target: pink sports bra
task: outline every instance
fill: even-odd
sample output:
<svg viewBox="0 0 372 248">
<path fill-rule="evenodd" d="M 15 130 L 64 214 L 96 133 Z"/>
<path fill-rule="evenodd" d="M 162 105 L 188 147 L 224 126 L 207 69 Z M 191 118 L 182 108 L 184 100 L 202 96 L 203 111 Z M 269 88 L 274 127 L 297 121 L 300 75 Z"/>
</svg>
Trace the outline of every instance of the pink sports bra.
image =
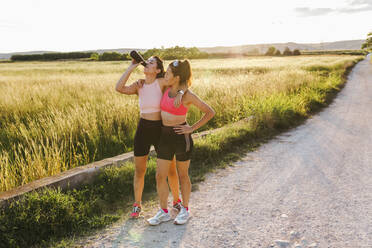
<svg viewBox="0 0 372 248">
<path fill-rule="evenodd" d="M 186 115 L 188 110 L 181 102 L 181 104 L 179 108 L 174 107 L 174 102 L 175 98 L 170 98 L 169 96 L 169 92 L 170 88 L 168 88 L 163 95 L 161 100 L 160 105 L 161 110 L 169 113 L 175 115 Z"/>
<path fill-rule="evenodd" d="M 140 113 L 147 113 L 160 112 L 160 102 L 162 98 L 162 92 L 159 85 L 158 80 L 155 80 L 153 83 L 149 84 L 144 84 L 143 87 L 138 90 L 139 100 Z"/>
</svg>

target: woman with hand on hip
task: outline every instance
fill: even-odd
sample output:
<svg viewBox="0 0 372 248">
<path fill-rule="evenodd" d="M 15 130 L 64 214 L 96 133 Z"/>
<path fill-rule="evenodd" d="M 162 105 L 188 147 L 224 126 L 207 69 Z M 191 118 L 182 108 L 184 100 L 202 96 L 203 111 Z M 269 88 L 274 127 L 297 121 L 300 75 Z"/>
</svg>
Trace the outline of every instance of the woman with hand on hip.
<svg viewBox="0 0 372 248">
<path fill-rule="evenodd" d="M 144 180 L 149 152 L 152 144 L 158 153 L 158 145 L 160 137 L 162 122 L 161 123 L 160 103 L 163 93 L 167 88 L 167 82 L 164 78 L 164 72 L 163 61 L 156 56 L 148 58 L 144 68 L 145 80 L 140 80 L 128 86 L 125 85 L 130 75 L 139 64 L 134 60 L 116 84 L 116 91 L 128 95 L 136 94 L 139 96 L 140 118 L 137 128 L 134 141 L 134 160 L 135 164 L 134 187 L 135 202 L 133 205 L 133 210 L 130 217 L 134 218 L 139 217 L 141 210 L 141 202 L 144 185 Z M 169 179 L 169 183 L 174 200 L 174 208 L 180 210 L 179 187 L 178 176 L 174 159 L 169 168 L 167 175 Z M 178 104 L 182 96 L 180 93 L 177 97 Z"/>
<path fill-rule="evenodd" d="M 165 75 L 165 78 L 170 86 L 163 95 L 160 106 L 163 125 L 161 129 L 161 134 L 157 157 L 157 172 L 156 176 L 158 193 L 160 202 L 160 209 L 154 217 L 147 220 L 150 225 L 156 225 L 171 219 L 167 206 L 169 192 L 166 180 L 170 166 L 175 155 L 181 189 L 182 197 L 182 202 L 181 209 L 174 221 L 175 224 L 182 224 L 186 223 L 190 216 L 188 207 L 191 190 L 191 184 L 188 172 L 190 162 L 190 158 L 193 147 L 193 141 L 191 137 L 191 133 L 207 123 L 215 114 L 214 110 L 190 90 L 188 90 L 183 94 L 181 107 L 176 108 L 173 103 L 178 93 L 187 86 L 191 86 L 191 68 L 188 59 L 182 62 L 177 60 L 169 65 Z M 192 104 L 205 113 L 201 119 L 190 127 L 186 122 L 186 117 L 188 109 Z"/>
</svg>

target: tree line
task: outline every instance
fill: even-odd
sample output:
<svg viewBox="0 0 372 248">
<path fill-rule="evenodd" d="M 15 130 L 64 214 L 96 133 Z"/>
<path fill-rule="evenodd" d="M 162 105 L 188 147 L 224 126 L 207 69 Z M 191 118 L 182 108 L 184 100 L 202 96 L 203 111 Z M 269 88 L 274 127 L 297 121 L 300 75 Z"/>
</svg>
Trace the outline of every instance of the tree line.
<svg viewBox="0 0 372 248">
<path fill-rule="evenodd" d="M 47 53 L 41 54 L 19 55 L 15 55 L 11 56 L 11 61 L 51 61 L 63 59 L 87 59 L 97 61 L 125 61 L 131 60 L 129 53 L 109 52 L 105 52 L 101 54 L 94 52 L 71 52 L 67 53 Z M 152 56 L 157 56 L 161 58 L 166 60 L 179 59 L 193 59 L 216 58 L 232 57 L 237 54 L 225 53 L 209 53 L 200 51 L 198 48 L 194 47 L 190 48 L 176 46 L 169 48 L 156 48 L 150 49 L 140 54 L 146 59 Z M 301 55 L 300 51 L 297 49 L 292 52 L 288 47 L 282 53 L 274 47 L 270 47 L 264 55 L 271 56 L 277 56 L 282 55 L 286 56 L 295 55 Z M 244 54 L 239 54 L 240 56 L 251 55 L 261 55 L 257 49 L 251 51 Z"/>
<path fill-rule="evenodd" d="M 282 53 L 278 48 L 277 50 L 274 46 L 270 46 L 272 47 L 269 47 L 265 54 L 267 56 L 292 56 L 301 55 L 301 53 L 299 49 L 295 49 L 292 51 L 288 48 L 290 47 L 286 47 Z"/>
<path fill-rule="evenodd" d="M 200 51 L 198 48 L 194 47 L 190 48 L 177 46 L 169 48 L 156 48 L 150 49 L 145 52 L 140 54 L 146 59 L 152 56 L 157 56 L 165 60 L 180 59 L 184 59 L 186 58 L 191 59 L 214 58 L 221 58 L 238 56 L 261 55 L 258 49 L 256 48 L 243 54 L 223 53 L 209 53 Z M 65 59 L 86 59 L 100 61 L 112 61 L 131 60 L 129 53 L 107 52 L 100 54 L 93 52 L 70 52 L 66 53 L 47 53 L 39 54 L 17 55 L 11 55 L 11 61 L 49 61 Z M 290 50 L 287 46 L 283 52 L 271 45 L 263 55 L 270 56 L 285 56 L 302 55 L 299 49 Z M 362 44 L 362 49 L 368 50 L 372 49 L 372 32 L 368 33 L 366 41 Z"/>
<path fill-rule="evenodd" d="M 131 60 L 129 53 L 109 52 L 105 52 L 101 54 L 94 52 L 71 52 L 67 53 L 47 53 L 41 54 L 19 55 L 11 55 L 11 61 L 51 61 L 65 59 L 86 59 L 98 61 L 120 61 Z M 169 48 L 156 48 L 150 49 L 145 52 L 140 54 L 146 59 L 152 56 L 157 56 L 161 58 L 166 60 L 179 59 L 192 59 L 215 58 L 231 57 L 236 54 L 225 53 L 209 53 L 200 51 L 198 48 L 194 47 L 190 48 L 176 46 Z M 282 53 L 274 47 L 270 47 L 264 55 L 271 56 L 282 56 L 301 55 L 300 51 L 296 49 L 292 52 L 287 46 Z M 257 49 L 251 51 L 241 55 L 261 55 Z"/>
<path fill-rule="evenodd" d="M 32 61 L 39 60 L 46 61 L 50 61 L 62 59 L 73 59 L 90 58 L 92 54 L 92 52 L 70 52 L 66 53 L 48 53 L 38 54 L 18 55 L 12 55 L 11 58 L 12 61 Z"/>
<path fill-rule="evenodd" d="M 69 53 L 47 53 L 41 54 L 19 55 L 12 55 L 11 58 L 12 61 L 50 61 L 64 59 L 87 59 L 99 61 L 120 61 L 131 60 L 129 53 L 107 52 L 100 54 L 93 52 L 71 52 Z M 175 46 L 176 47 L 156 49 L 156 48 L 147 50 L 146 52 L 140 54 L 146 59 L 152 56 L 158 56 L 163 59 L 169 60 L 176 59 L 186 59 L 184 58 L 193 59 L 208 58 L 209 54 L 205 52 L 201 52 L 198 48 L 194 47 L 190 48 Z"/>
<path fill-rule="evenodd" d="M 198 48 L 194 47 L 190 48 L 175 46 L 175 47 L 158 49 L 156 48 L 150 49 L 143 53 L 139 52 L 142 56 L 146 59 L 152 56 L 157 56 L 161 58 L 166 60 L 179 59 L 186 59 L 184 58 L 193 59 L 208 58 L 209 54 L 205 52 L 201 52 Z M 103 54 L 93 53 L 91 57 L 92 60 L 104 61 L 123 60 L 130 60 L 132 59 L 128 53 L 121 54 L 117 52 L 104 52 Z"/>
</svg>

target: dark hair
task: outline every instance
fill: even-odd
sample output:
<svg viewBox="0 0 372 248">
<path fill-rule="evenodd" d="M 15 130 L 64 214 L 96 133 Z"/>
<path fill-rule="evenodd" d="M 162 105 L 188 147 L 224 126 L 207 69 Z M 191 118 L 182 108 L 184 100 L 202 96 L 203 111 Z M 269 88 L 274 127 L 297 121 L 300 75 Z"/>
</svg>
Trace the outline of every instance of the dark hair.
<svg viewBox="0 0 372 248">
<path fill-rule="evenodd" d="M 158 56 L 154 56 L 152 57 L 156 59 L 157 67 L 157 69 L 160 69 L 160 71 L 161 72 L 157 73 L 156 78 L 163 78 L 165 74 L 163 63 L 163 62 Z"/>
<path fill-rule="evenodd" d="M 174 76 L 179 76 L 180 78 L 180 85 L 182 85 L 186 84 L 188 87 L 191 86 L 191 81 L 192 73 L 190 64 L 188 60 L 180 61 L 176 61 L 178 60 L 174 61 L 169 65 L 171 69 Z"/>
</svg>

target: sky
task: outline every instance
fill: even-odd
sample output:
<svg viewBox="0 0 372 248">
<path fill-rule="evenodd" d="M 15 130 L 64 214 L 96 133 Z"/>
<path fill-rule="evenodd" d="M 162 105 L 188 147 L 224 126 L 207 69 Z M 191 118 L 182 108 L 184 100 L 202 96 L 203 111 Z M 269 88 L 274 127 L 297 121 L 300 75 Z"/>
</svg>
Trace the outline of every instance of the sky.
<svg viewBox="0 0 372 248">
<path fill-rule="evenodd" d="M 251 44 L 292 42 L 305 43 L 316 43 L 343 40 L 366 39 L 368 32 L 372 32 L 372 0 L 217 0 L 186 0 L 182 1 L 172 0 L 124 0 L 118 1 L 112 0 L 0 0 L 0 53 L 32 51 L 79 51 L 95 49 L 138 48 L 155 48 L 176 46 L 197 47 L 229 46 Z"/>
</svg>

